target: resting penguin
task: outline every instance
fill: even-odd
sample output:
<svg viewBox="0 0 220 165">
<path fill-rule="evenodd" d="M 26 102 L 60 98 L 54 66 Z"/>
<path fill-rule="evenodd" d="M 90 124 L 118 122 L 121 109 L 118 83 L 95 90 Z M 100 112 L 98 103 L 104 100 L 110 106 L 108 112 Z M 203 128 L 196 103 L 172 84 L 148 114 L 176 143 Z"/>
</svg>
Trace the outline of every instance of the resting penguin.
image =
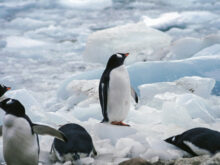
<svg viewBox="0 0 220 165">
<path fill-rule="evenodd" d="M 220 132 L 215 131 L 207 128 L 202 128 L 198 127 L 200 128 L 194 128 L 184 132 L 183 133 L 179 135 L 173 136 L 165 140 L 167 142 L 176 146 L 185 151 L 189 153 L 193 156 L 195 156 L 207 154 L 211 155 L 217 153 L 219 150 L 220 152 Z"/>
<path fill-rule="evenodd" d="M 31 122 L 30 118 L 25 114 L 25 107 L 17 100 L 8 98 L 0 102 L 0 106 L 6 113 L 3 120 L 3 126 L 0 127 L 0 133 L 3 137 L 3 152 L 4 158 L 7 164 L 8 165 L 38 165 L 39 153 L 39 143 L 37 133 L 42 135 L 47 134 L 53 136 L 62 140 L 66 142 L 66 138 L 63 133 L 55 129 L 48 126 L 43 125 L 39 125 Z"/>
<path fill-rule="evenodd" d="M 12 89 L 10 87 L 6 87 L 6 86 L 0 84 L 0 101 L 5 99 L 3 95 L 9 90 Z"/>
<path fill-rule="evenodd" d="M 129 125 L 122 122 L 126 117 L 129 111 L 130 107 L 130 94 L 134 97 L 136 102 L 138 102 L 138 98 L 136 92 L 131 88 L 129 76 L 128 72 L 125 66 L 124 67 L 124 62 L 125 58 L 130 54 L 128 53 L 116 53 L 118 54 L 113 54 L 109 59 L 105 69 L 101 77 L 101 79 L 99 85 L 99 98 L 102 110 L 103 118 L 102 122 L 110 122 L 111 124 L 118 125 L 129 126 Z"/>
<path fill-rule="evenodd" d="M 62 162 L 67 161 L 71 161 L 80 159 L 80 157 L 85 156 L 89 156 L 93 153 L 94 156 L 98 155 L 94 147 L 91 136 L 89 134 L 83 127 L 77 124 L 71 123 L 69 124 L 67 124 L 60 127 L 59 130 L 63 132 L 67 138 L 68 143 L 65 143 L 62 141 L 58 139 L 54 139 L 54 141 L 52 147 L 52 152 L 53 150 L 58 160 Z"/>
</svg>

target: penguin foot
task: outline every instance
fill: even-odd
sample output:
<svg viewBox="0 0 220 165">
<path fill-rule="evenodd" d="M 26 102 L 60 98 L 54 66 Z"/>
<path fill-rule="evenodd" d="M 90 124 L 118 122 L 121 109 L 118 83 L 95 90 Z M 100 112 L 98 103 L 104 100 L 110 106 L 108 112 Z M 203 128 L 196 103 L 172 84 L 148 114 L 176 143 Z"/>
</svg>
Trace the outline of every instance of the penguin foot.
<svg viewBox="0 0 220 165">
<path fill-rule="evenodd" d="M 120 122 L 116 121 L 112 121 L 111 124 L 114 125 L 127 126 L 131 126 L 128 124 L 126 124 L 121 121 Z"/>
</svg>

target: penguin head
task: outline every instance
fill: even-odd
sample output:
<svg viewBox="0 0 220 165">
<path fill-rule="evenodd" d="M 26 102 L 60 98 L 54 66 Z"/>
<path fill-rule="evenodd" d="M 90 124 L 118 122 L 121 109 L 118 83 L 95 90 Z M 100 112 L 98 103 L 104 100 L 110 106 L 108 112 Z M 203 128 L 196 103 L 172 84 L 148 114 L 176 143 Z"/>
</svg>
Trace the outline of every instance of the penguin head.
<svg viewBox="0 0 220 165">
<path fill-rule="evenodd" d="M 2 108 L 6 113 L 7 114 L 11 114 L 18 117 L 21 117 L 25 115 L 25 110 L 24 106 L 17 100 L 8 98 L 0 102 L 0 108 Z"/>
<path fill-rule="evenodd" d="M 117 54 L 113 54 L 109 59 L 107 64 L 107 68 L 115 68 L 124 64 L 124 62 L 125 58 L 130 54 L 128 53 L 115 53 Z"/>
<path fill-rule="evenodd" d="M 0 84 L 0 97 L 2 97 L 6 91 L 10 90 L 11 88 L 10 87 L 6 87 L 6 86 Z"/>
</svg>

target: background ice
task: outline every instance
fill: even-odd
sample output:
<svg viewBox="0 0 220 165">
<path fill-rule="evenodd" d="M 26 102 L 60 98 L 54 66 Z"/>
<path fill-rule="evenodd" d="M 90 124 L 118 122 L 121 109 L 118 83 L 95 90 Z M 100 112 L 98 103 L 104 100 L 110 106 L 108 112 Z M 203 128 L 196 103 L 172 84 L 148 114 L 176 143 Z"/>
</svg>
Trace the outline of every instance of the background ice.
<svg viewBox="0 0 220 165">
<path fill-rule="evenodd" d="M 220 115 L 219 111 L 220 103 L 220 62 L 219 31 L 220 25 L 219 10 L 220 4 L 218 0 L 205 1 L 201 0 L 170 1 L 160 0 L 156 1 L 134 0 L 54 0 L 43 1 L 33 0 L 9 0 L 0 2 L 0 83 L 13 88 L 6 96 L 19 99 L 25 107 L 28 114 L 34 122 L 40 122 L 52 125 L 57 128 L 63 124 L 73 122 L 84 126 L 93 138 L 98 154 L 96 158 L 81 159 L 81 163 L 90 164 L 117 164 L 132 157 L 138 156 L 151 161 L 175 159 L 187 154 L 164 142 L 163 139 L 182 132 L 193 127 L 202 126 L 220 131 Z M 126 64 L 130 75 L 132 84 L 138 92 L 141 101 L 136 105 L 133 101 L 130 112 L 125 122 L 131 124 L 130 128 L 118 127 L 100 123 L 102 117 L 98 97 L 98 83 L 108 57 L 119 51 L 131 52 Z M 40 160 L 48 164 L 63 164 L 57 162 L 51 163 L 49 153 L 53 138 L 40 136 L 41 150 Z M 2 140 L 0 140 L 0 162 L 3 162 L 2 149 Z"/>
<path fill-rule="evenodd" d="M 89 35 L 85 51 L 83 56 L 85 61 L 92 62 L 101 63 L 105 65 L 110 56 L 116 52 L 129 52 L 131 55 L 127 57 L 126 63 L 133 63 L 137 61 L 159 60 L 163 57 L 156 57 L 153 55 L 155 51 L 161 48 L 170 45 L 171 37 L 161 32 L 151 28 L 149 28 L 142 22 L 135 24 L 130 24 L 119 26 L 112 28 L 95 32 Z"/>
</svg>

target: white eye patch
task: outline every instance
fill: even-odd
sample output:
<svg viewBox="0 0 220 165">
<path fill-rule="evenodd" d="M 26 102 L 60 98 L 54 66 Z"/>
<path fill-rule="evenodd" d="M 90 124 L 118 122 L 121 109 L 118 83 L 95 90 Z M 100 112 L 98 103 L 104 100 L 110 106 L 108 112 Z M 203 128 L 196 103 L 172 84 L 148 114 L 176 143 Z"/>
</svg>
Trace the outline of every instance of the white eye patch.
<svg viewBox="0 0 220 165">
<path fill-rule="evenodd" d="M 117 54 L 115 55 L 119 58 L 122 58 L 122 55 L 121 54 Z"/>
<path fill-rule="evenodd" d="M 12 99 L 9 100 L 5 103 L 8 104 L 12 104 L 13 100 L 12 102 Z"/>
</svg>

